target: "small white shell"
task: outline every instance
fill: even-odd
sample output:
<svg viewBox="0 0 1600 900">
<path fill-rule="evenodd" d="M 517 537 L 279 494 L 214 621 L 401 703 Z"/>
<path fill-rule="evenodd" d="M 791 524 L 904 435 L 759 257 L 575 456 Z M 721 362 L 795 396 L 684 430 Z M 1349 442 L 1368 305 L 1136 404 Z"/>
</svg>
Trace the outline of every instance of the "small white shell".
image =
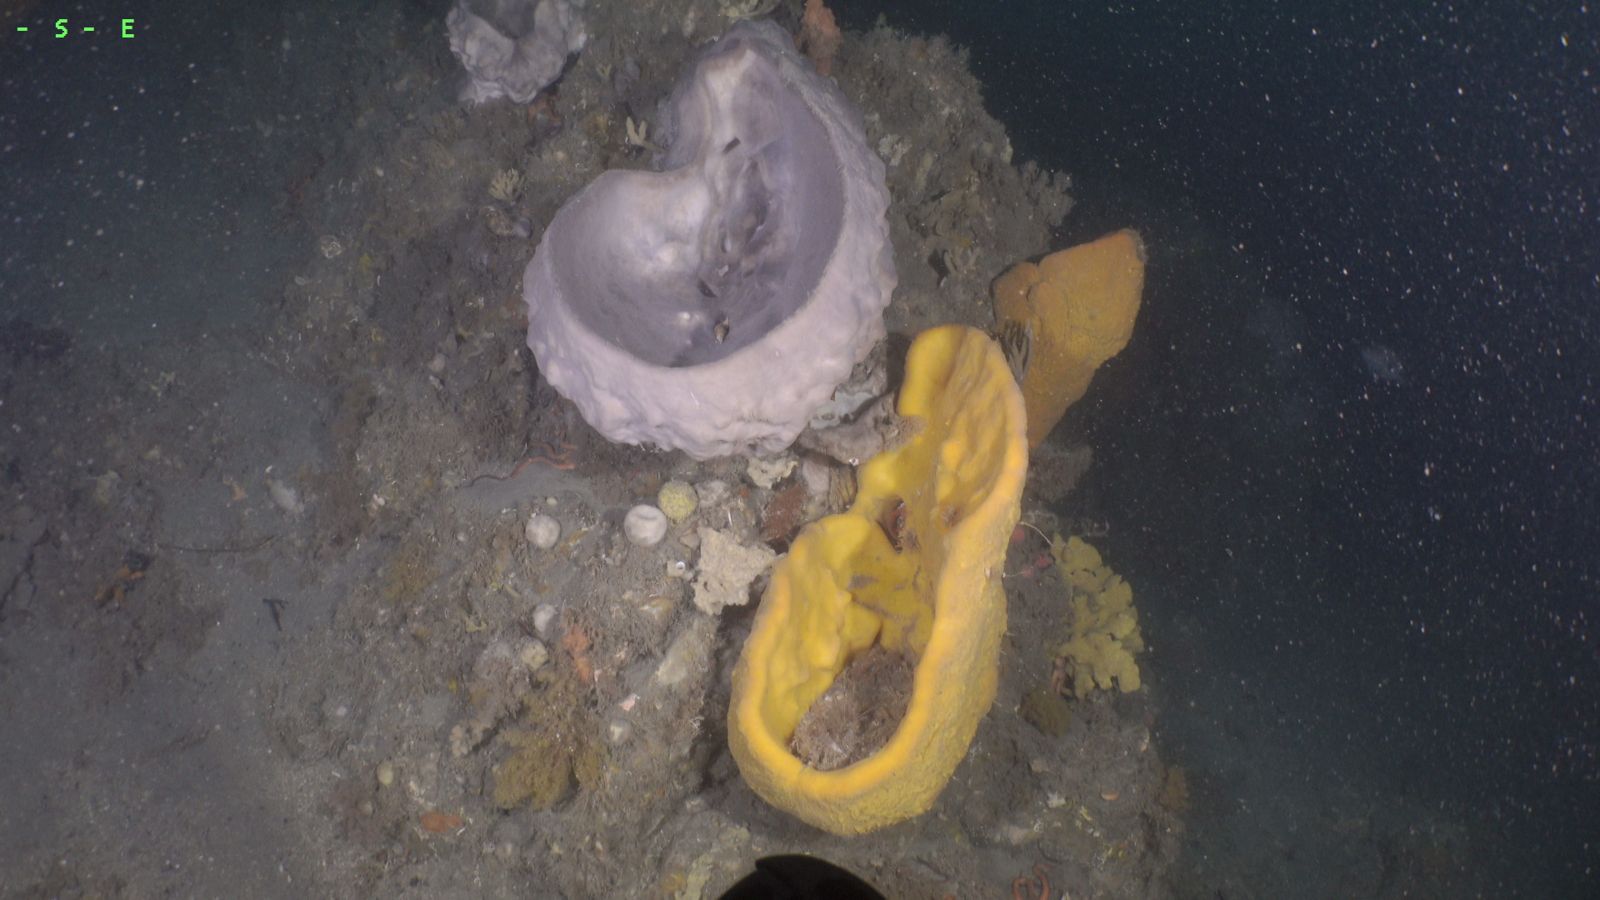
<svg viewBox="0 0 1600 900">
<path fill-rule="evenodd" d="M 660 543 L 667 531 L 668 520 L 664 512 L 654 505 L 640 504 L 629 510 L 624 520 L 624 532 L 629 542 L 642 547 L 652 547 Z"/>
<path fill-rule="evenodd" d="M 284 511 L 293 516 L 300 516 L 305 510 L 305 506 L 294 487 L 277 480 L 268 478 L 268 484 L 269 494 L 274 503 Z"/>
<path fill-rule="evenodd" d="M 528 542 L 541 550 L 548 550 L 554 547 L 559 539 L 561 531 L 560 523 L 554 517 L 541 513 L 533 513 L 525 525 L 525 535 Z"/>
<path fill-rule="evenodd" d="M 607 739 L 613 745 L 621 745 L 627 742 L 632 734 L 632 725 L 625 720 L 615 719 L 608 724 L 607 733 Z"/>
<path fill-rule="evenodd" d="M 554 604 L 548 603 L 541 603 L 535 609 L 533 619 L 535 629 L 541 637 L 551 638 L 558 610 Z"/>
</svg>

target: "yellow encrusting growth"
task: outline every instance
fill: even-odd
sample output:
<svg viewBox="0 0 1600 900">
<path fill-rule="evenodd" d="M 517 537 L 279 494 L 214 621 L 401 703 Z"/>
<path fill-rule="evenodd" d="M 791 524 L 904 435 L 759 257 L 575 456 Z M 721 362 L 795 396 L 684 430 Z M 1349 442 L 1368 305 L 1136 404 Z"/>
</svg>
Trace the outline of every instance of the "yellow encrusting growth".
<svg viewBox="0 0 1600 900">
<path fill-rule="evenodd" d="M 949 325 L 922 333 L 909 351 L 897 412 L 923 422 L 906 443 L 874 457 L 860 469 L 857 497 L 847 512 L 818 521 L 803 531 L 775 569 L 734 675 L 729 722 L 730 747 L 745 779 L 767 801 L 832 834 L 861 834 L 928 810 L 953 773 L 995 695 L 1006 598 L 1000 581 L 1008 538 L 1018 518 L 1027 461 L 1024 403 L 998 346 L 979 330 Z M 800 719 L 850 661 L 876 643 L 915 662 L 912 692 L 904 717 L 884 747 L 858 762 L 829 772 L 808 768 L 788 746 Z"/>
<path fill-rule="evenodd" d="M 1065 659 L 1074 694 L 1080 700 L 1096 689 L 1109 690 L 1115 687 L 1124 692 L 1137 691 L 1141 685 L 1140 672 L 1133 656 L 1144 649 L 1131 587 L 1102 562 L 1099 551 L 1075 535 L 1064 542 L 1057 535 L 1052 541 L 1052 551 L 1058 570 L 1070 593 L 1069 639 L 1057 648 L 1055 656 Z"/>
<path fill-rule="evenodd" d="M 1144 271 L 1144 247 L 1137 232 L 1124 229 L 1094 241 L 1051 254 L 1037 264 L 1022 262 L 1012 267 L 995 282 L 993 290 L 997 323 L 1016 322 L 1024 326 L 1031 338 L 1028 360 L 1021 382 L 1026 404 L 1030 447 L 1040 444 L 1067 411 L 1087 390 L 1096 369 L 1123 349 L 1130 337 L 1141 299 Z"/>
</svg>

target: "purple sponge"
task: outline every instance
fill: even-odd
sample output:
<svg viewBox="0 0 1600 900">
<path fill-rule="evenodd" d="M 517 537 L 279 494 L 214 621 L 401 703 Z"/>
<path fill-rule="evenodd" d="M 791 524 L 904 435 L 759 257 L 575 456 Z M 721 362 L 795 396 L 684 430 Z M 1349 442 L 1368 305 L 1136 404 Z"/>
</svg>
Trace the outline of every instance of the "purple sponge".
<svg viewBox="0 0 1600 900">
<path fill-rule="evenodd" d="M 815 73 L 779 26 L 747 20 L 706 49 L 666 105 L 662 135 L 669 145 L 658 172 L 608 170 L 574 196 L 556 213 L 524 275 L 524 294 L 529 310 L 528 342 L 546 379 L 576 404 L 589 423 L 612 441 L 681 449 L 696 458 L 783 450 L 884 333 L 882 315 L 896 283 L 886 215 L 888 201 L 883 164 L 867 145 L 859 116 L 833 83 Z"/>
</svg>

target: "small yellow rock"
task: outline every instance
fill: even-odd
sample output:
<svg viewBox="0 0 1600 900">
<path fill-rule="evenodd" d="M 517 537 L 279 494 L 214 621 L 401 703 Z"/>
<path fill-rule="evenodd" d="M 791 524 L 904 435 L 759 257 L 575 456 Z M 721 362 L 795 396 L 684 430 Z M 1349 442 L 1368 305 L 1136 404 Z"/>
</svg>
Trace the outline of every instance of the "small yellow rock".
<svg viewBox="0 0 1600 900">
<path fill-rule="evenodd" d="M 658 506 L 673 523 L 681 523 L 696 511 L 698 501 L 695 489 L 685 481 L 671 480 L 662 485 L 657 498 Z"/>
<path fill-rule="evenodd" d="M 391 761 L 386 761 L 379 764 L 377 768 L 376 777 L 380 786 L 385 788 L 389 787 L 394 783 L 396 775 L 395 766 Z"/>
<path fill-rule="evenodd" d="M 1144 278 L 1145 249 L 1136 231 L 1125 230 L 1047 256 L 1037 264 L 1021 262 L 1002 275 L 993 285 L 996 319 L 1005 335 L 1027 334 L 1020 384 L 1026 403 L 1030 446 L 1039 446 L 1067 410 L 1085 394 L 1098 367 L 1123 350 L 1131 335 L 1140 305 Z"/>
</svg>

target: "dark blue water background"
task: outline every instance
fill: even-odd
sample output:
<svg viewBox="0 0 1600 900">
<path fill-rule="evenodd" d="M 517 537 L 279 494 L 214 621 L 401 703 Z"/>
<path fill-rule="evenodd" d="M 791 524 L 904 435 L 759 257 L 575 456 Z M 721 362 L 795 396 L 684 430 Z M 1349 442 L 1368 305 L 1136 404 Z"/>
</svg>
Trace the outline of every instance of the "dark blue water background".
<svg viewBox="0 0 1600 900">
<path fill-rule="evenodd" d="M 879 13 L 909 31 L 944 35 L 969 48 L 989 106 L 1007 125 L 1019 156 L 1072 172 L 1080 205 L 1063 227 L 1059 247 L 1128 225 L 1142 229 L 1152 251 L 1145 303 L 1134 341 L 1062 429 L 1095 445 L 1097 468 L 1085 498 L 1113 523 L 1106 547 L 1139 587 L 1171 754 L 1199 768 L 1274 767 L 1279 781 L 1358 786 L 1365 796 L 1434 809 L 1505 837 L 1492 857 L 1474 860 L 1498 888 L 1536 897 L 1591 890 L 1600 853 L 1600 604 L 1600 491 L 1600 14 L 1588 4 L 1167 3 L 955 2 L 839 4 L 849 25 L 866 28 Z M 1198 809 L 1192 860 L 1220 851 L 1206 821 L 1250 812 Z"/>
</svg>

